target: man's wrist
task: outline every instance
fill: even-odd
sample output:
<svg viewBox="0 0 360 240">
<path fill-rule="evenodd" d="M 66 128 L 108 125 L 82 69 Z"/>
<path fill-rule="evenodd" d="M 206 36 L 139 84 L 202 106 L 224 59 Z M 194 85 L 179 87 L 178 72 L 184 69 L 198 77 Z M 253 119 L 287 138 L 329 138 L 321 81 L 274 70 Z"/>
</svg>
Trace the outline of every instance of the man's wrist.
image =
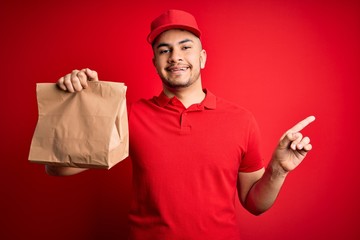
<svg viewBox="0 0 360 240">
<path fill-rule="evenodd" d="M 286 178 L 289 172 L 284 170 L 284 168 L 278 163 L 272 160 L 268 166 L 267 165 L 266 172 L 270 175 L 271 179 L 276 179 L 280 178 L 282 179 Z"/>
</svg>

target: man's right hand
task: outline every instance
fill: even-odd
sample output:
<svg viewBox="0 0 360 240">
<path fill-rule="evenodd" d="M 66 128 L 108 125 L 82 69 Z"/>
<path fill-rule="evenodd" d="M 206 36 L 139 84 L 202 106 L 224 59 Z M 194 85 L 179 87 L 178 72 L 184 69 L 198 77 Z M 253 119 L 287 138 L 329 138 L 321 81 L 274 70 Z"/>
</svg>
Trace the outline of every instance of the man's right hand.
<svg viewBox="0 0 360 240">
<path fill-rule="evenodd" d="M 84 69 L 78 70 L 74 70 L 70 73 L 60 78 L 57 83 L 57 84 L 61 90 L 72 92 L 78 92 L 88 87 L 88 85 L 87 81 L 98 81 L 98 76 L 97 72 L 89 69 L 90 68 L 86 68 Z"/>
</svg>

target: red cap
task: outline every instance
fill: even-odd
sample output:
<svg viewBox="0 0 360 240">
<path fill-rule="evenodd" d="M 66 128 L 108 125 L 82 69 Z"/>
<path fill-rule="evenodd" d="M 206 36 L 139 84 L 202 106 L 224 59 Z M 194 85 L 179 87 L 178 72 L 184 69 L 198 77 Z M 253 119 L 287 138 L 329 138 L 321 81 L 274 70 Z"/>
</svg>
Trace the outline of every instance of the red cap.
<svg viewBox="0 0 360 240">
<path fill-rule="evenodd" d="M 167 30 L 174 29 L 183 29 L 188 31 L 192 33 L 198 37 L 200 37 L 201 34 L 194 16 L 187 12 L 179 10 L 169 10 L 162 14 L 151 22 L 151 31 L 146 40 L 151 44 L 156 38 L 158 36 L 163 32 Z"/>
</svg>

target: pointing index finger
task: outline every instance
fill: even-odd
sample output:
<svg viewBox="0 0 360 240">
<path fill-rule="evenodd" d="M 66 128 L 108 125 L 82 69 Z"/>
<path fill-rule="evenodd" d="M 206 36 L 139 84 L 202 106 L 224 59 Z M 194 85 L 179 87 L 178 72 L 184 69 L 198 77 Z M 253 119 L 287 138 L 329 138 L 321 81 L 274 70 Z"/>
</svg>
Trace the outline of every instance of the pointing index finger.
<svg viewBox="0 0 360 240">
<path fill-rule="evenodd" d="M 315 117 L 314 116 L 310 116 L 306 118 L 298 123 L 290 129 L 289 130 L 288 132 L 298 132 L 305 128 L 308 125 L 315 120 Z"/>
</svg>

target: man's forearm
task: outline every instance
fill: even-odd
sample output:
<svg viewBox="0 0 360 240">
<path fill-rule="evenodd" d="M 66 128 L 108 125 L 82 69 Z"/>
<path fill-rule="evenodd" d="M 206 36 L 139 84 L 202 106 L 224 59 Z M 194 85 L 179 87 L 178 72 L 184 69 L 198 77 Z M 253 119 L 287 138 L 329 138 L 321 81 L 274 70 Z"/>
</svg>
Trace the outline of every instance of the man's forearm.
<svg viewBox="0 0 360 240">
<path fill-rule="evenodd" d="M 245 204 L 245 208 L 250 212 L 255 215 L 260 215 L 271 207 L 275 201 L 278 195 L 287 175 L 283 170 L 278 167 L 274 166 L 273 164 L 269 164 L 265 171 L 263 175 L 253 186 L 250 190 L 246 198 Z"/>
<path fill-rule="evenodd" d="M 55 176 L 68 176 L 77 174 L 86 170 L 87 170 L 86 168 L 82 168 L 64 167 L 54 166 L 50 165 L 46 165 L 45 168 L 45 170 L 48 175 Z"/>
</svg>

